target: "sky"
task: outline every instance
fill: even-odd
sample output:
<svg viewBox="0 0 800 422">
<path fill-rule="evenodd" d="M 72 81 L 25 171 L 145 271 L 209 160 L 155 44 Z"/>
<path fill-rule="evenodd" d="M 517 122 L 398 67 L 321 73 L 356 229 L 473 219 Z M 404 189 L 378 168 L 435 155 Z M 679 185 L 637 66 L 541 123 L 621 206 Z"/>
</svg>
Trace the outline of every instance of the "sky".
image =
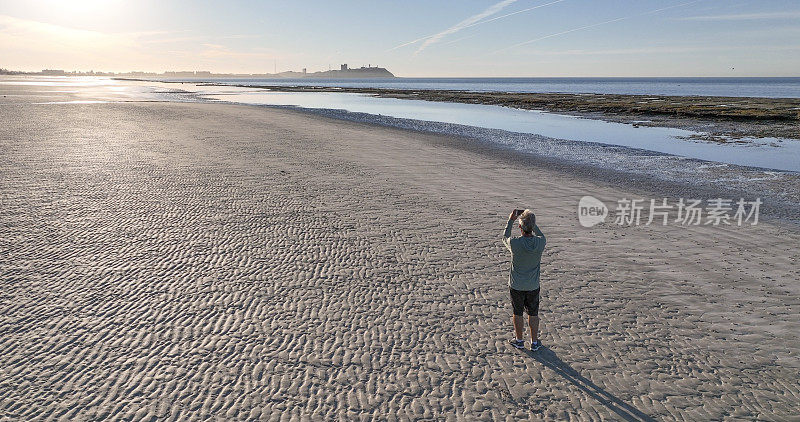
<svg viewBox="0 0 800 422">
<path fill-rule="evenodd" d="M 307 68 L 309 72 L 336 68 L 343 62 L 353 67 L 379 65 L 402 77 L 483 77 L 800 76 L 800 1 L 794 0 L 412 0 L 295 1 L 79 0 L 3 0 L 0 4 L 0 68 L 35 71 L 45 69 L 124 71 L 204 70 L 220 73 L 262 73 Z"/>
</svg>

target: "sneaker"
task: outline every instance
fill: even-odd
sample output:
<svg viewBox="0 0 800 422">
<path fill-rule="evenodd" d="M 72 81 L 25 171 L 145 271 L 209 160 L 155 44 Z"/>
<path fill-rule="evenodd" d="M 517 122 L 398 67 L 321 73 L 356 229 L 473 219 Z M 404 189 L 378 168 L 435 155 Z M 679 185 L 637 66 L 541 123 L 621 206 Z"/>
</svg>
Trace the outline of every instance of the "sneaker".
<svg viewBox="0 0 800 422">
<path fill-rule="evenodd" d="M 523 349 L 524 347 L 524 340 L 520 340 L 514 339 L 513 338 L 509 340 L 509 343 L 518 349 Z"/>
<path fill-rule="evenodd" d="M 537 341 L 533 341 L 531 345 L 531 351 L 536 351 L 543 346 L 540 340 L 535 340 Z"/>
</svg>

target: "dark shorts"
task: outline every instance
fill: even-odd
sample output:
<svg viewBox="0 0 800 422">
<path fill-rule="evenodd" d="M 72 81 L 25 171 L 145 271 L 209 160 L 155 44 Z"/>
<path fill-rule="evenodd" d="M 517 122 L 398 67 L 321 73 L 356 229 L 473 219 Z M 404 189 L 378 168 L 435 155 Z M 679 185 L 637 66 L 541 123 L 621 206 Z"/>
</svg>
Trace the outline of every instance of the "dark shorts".
<svg viewBox="0 0 800 422">
<path fill-rule="evenodd" d="M 510 293 L 513 309 L 513 314 L 519 316 L 523 316 L 523 310 L 527 311 L 529 316 L 538 316 L 540 297 L 540 288 L 532 291 L 521 291 L 510 288 Z"/>
</svg>

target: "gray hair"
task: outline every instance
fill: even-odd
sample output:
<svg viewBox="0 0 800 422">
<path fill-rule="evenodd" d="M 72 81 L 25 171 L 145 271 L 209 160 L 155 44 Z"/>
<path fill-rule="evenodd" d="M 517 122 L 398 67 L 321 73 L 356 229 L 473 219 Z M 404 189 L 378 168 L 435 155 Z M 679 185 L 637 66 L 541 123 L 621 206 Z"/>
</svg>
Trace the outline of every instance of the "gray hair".
<svg viewBox="0 0 800 422">
<path fill-rule="evenodd" d="M 535 215 L 530 209 L 526 209 L 518 218 L 520 226 L 523 232 L 528 233 L 532 233 L 535 225 Z"/>
</svg>

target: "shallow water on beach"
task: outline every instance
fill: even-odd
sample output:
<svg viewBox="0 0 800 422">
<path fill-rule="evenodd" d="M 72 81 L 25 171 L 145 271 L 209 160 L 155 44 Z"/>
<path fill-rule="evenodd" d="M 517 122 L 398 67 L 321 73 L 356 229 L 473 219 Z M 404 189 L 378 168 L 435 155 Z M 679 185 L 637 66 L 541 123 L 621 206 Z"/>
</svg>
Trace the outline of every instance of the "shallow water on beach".
<svg viewBox="0 0 800 422">
<path fill-rule="evenodd" d="M 176 94 L 182 92 L 173 84 L 132 81 L 123 81 L 115 80 L 105 77 L 57 77 L 35 76 L 1 76 L 0 83 L 4 94 L 0 99 L 0 105 L 20 103 L 55 104 L 66 103 L 76 104 L 87 103 L 131 101 L 158 101 L 177 100 Z"/>
<path fill-rule="evenodd" d="M 718 143 L 683 139 L 699 132 L 679 129 L 641 126 L 590 119 L 541 111 L 517 109 L 499 106 L 426 101 L 377 97 L 361 94 L 320 92 L 268 92 L 244 88 L 215 86 L 211 87 L 198 87 L 204 98 L 248 104 L 286 106 L 294 106 L 313 109 L 336 109 L 401 118 L 457 124 L 541 135 L 547 137 L 628 147 L 717 162 L 779 170 L 800 171 L 800 142 L 773 138 L 745 139 L 746 143 Z"/>
</svg>

